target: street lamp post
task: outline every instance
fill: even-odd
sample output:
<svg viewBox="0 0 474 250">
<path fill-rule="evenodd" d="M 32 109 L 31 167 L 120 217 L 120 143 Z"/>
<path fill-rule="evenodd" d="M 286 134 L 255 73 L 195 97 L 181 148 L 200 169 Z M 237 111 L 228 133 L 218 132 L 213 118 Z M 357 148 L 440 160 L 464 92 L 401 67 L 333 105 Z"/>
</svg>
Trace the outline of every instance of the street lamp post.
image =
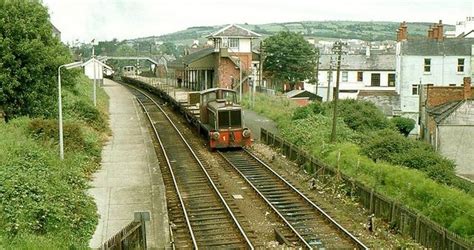
<svg viewBox="0 0 474 250">
<path fill-rule="evenodd" d="M 60 155 L 60 159 L 63 160 L 64 158 L 64 154 L 63 133 L 63 125 L 62 110 L 62 106 L 61 85 L 61 68 L 70 69 L 82 66 L 84 62 L 75 62 L 73 63 L 65 64 L 58 67 L 58 100 L 59 120 L 59 137 Z"/>
</svg>

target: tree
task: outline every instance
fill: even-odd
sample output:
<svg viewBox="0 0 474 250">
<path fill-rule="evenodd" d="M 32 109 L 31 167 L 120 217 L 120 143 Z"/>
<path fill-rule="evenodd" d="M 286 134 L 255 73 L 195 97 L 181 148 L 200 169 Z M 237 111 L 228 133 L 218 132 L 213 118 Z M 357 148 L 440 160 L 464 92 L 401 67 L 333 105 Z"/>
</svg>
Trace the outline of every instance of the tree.
<svg viewBox="0 0 474 250">
<path fill-rule="evenodd" d="M 0 0 L 0 104 L 8 118 L 22 115 L 51 117 L 56 114 L 57 90 L 57 69 L 60 65 L 70 61 L 71 57 L 66 47 L 62 45 L 60 41 L 52 35 L 52 28 L 47 9 L 37 1 L 10 1 Z M 71 83 L 71 72 L 63 72 L 64 85 Z"/>
<path fill-rule="evenodd" d="M 164 54 L 170 55 L 174 55 L 177 58 L 179 55 L 178 49 L 174 43 L 170 42 L 166 42 L 159 46 L 160 51 Z"/>
<path fill-rule="evenodd" d="M 307 42 L 302 35 L 291 32 L 281 32 L 264 40 L 263 48 L 265 55 L 267 55 L 263 66 L 265 71 L 269 72 L 273 78 L 280 81 L 289 83 L 292 89 L 296 82 L 312 78 L 314 74 L 316 65 L 315 51 L 314 47 Z"/>
<path fill-rule="evenodd" d="M 408 136 L 411 131 L 415 126 L 415 122 L 413 119 L 402 117 L 395 117 L 390 120 L 392 124 L 394 124 L 397 129 L 398 129 L 400 133 L 406 136 Z"/>
</svg>

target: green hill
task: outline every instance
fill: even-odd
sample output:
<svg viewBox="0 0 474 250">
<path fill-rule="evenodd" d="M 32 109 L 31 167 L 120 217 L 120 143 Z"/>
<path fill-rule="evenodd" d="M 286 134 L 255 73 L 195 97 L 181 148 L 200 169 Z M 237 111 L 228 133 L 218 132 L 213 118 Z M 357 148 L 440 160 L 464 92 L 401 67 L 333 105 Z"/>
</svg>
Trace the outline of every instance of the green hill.
<svg viewBox="0 0 474 250">
<path fill-rule="evenodd" d="M 301 32 L 304 36 L 325 39 L 358 39 L 370 41 L 395 40 L 396 36 L 396 31 L 399 26 L 399 22 L 382 22 L 378 21 L 368 22 L 344 21 L 304 21 L 300 22 L 271 23 L 267 24 L 239 24 L 242 26 L 265 36 L 269 36 L 281 31 Z M 204 37 L 225 25 L 221 26 L 201 26 L 191 27 L 185 30 L 159 36 L 137 39 L 135 40 L 142 40 L 153 39 L 165 42 L 171 42 L 176 44 L 186 45 L 191 44 L 193 40 L 197 39 L 203 41 L 207 40 Z M 408 29 L 409 37 L 422 37 L 426 36 L 429 27 L 432 23 L 408 23 Z M 453 30 L 455 26 L 449 25 L 445 25 L 445 30 Z"/>
</svg>

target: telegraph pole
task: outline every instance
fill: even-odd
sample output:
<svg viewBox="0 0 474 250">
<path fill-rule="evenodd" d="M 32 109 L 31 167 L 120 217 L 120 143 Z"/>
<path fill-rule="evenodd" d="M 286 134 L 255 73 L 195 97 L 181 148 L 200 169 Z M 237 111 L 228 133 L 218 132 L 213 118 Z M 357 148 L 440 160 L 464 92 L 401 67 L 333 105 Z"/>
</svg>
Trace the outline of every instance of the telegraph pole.
<svg viewBox="0 0 474 250">
<path fill-rule="evenodd" d="M 337 68 L 336 83 L 336 87 L 334 95 L 334 101 L 333 105 L 334 105 L 333 115 L 333 119 L 331 137 L 331 142 L 335 144 L 336 138 L 336 133 L 337 113 L 337 106 L 339 90 L 340 74 L 340 69 L 342 53 L 342 43 L 343 42 L 339 41 L 334 44 L 333 48 L 333 52 L 337 54 Z"/>
<path fill-rule="evenodd" d="M 330 62 L 328 74 L 328 78 L 327 95 L 327 100 L 329 103 L 330 99 L 329 99 L 330 97 L 330 90 L 332 79 L 332 75 L 333 60 L 331 56 L 330 58 Z"/>
<path fill-rule="evenodd" d="M 320 56 L 320 52 L 319 48 L 316 48 L 316 64 L 315 81 L 315 94 L 318 95 L 319 76 L 319 68 Z"/>
<path fill-rule="evenodd" d="M 264 45 L 263 41 L 260 41 L 260 55 L 259 72 L 259 83 L 260 89 L 263 85 L 263 64 L 265 60 L 266 57 L 264 49 Z M 255 91 L 256 89 L 254 87 L 254 95 L 253 106 L 251 107 L 254 107 L 255 99 Z M 253 83 L 256 84 L 256 82 Z"/>
</svg>

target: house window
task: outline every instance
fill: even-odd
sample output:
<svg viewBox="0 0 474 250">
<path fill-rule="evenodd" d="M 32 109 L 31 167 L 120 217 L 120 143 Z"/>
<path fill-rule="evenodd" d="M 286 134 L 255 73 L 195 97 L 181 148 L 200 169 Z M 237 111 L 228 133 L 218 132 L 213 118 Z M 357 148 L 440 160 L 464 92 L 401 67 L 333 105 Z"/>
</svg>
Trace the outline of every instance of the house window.
<svg viewBox="0 0 474 250">
<path fill-rule="evenodd" d="M 363 72 L 357 72 L 357 80 L 358 82 L 362 82 L 363 80 Z"/>
<path fill-rule="evenodd" d="M 455 84 L 449 84 L 450 87 L 455 87 L 457 85 Z"/>
<path fill-rule="evenodd" d="M 395 86 L 395 74 L 393 73 L 389 73 L 388 76 L 388 86 L 391 87 Z"/>
<path fill-rule="evenodd" d="M 412 85 L 412 95 L 418 95 L 418 86 L 419 85 L 416 84 Z"/>
<path fill-rule="evenodd" d="M 371 76 L 371 86 L 380 86 L 380 73 L 372 73 Z"/>
<path fill-rule="evenodd" d="M 464 72 L 464 63 L 465 59 L 464 58 L 460 58 L 458 59 L 457 72 Z"/>
<path fill-rule="evenodd" d="M 424 72 L 431 72 L 431 59 L 429 58 L 425 58 L 424 61 Z"/>
<path fill-rule="evenodd" d="M 228 42 L 229 44 L 229 48 L 236 49 L 240 48 L 239 47 L 239 39 L 237 38 L 229 38 Z"/>
<path fill-rule="evenodd" d="M 342 74 L 342 82 L 348 82 L 348 72 L 347 71 L 343 71 Z"/>
</svg>

